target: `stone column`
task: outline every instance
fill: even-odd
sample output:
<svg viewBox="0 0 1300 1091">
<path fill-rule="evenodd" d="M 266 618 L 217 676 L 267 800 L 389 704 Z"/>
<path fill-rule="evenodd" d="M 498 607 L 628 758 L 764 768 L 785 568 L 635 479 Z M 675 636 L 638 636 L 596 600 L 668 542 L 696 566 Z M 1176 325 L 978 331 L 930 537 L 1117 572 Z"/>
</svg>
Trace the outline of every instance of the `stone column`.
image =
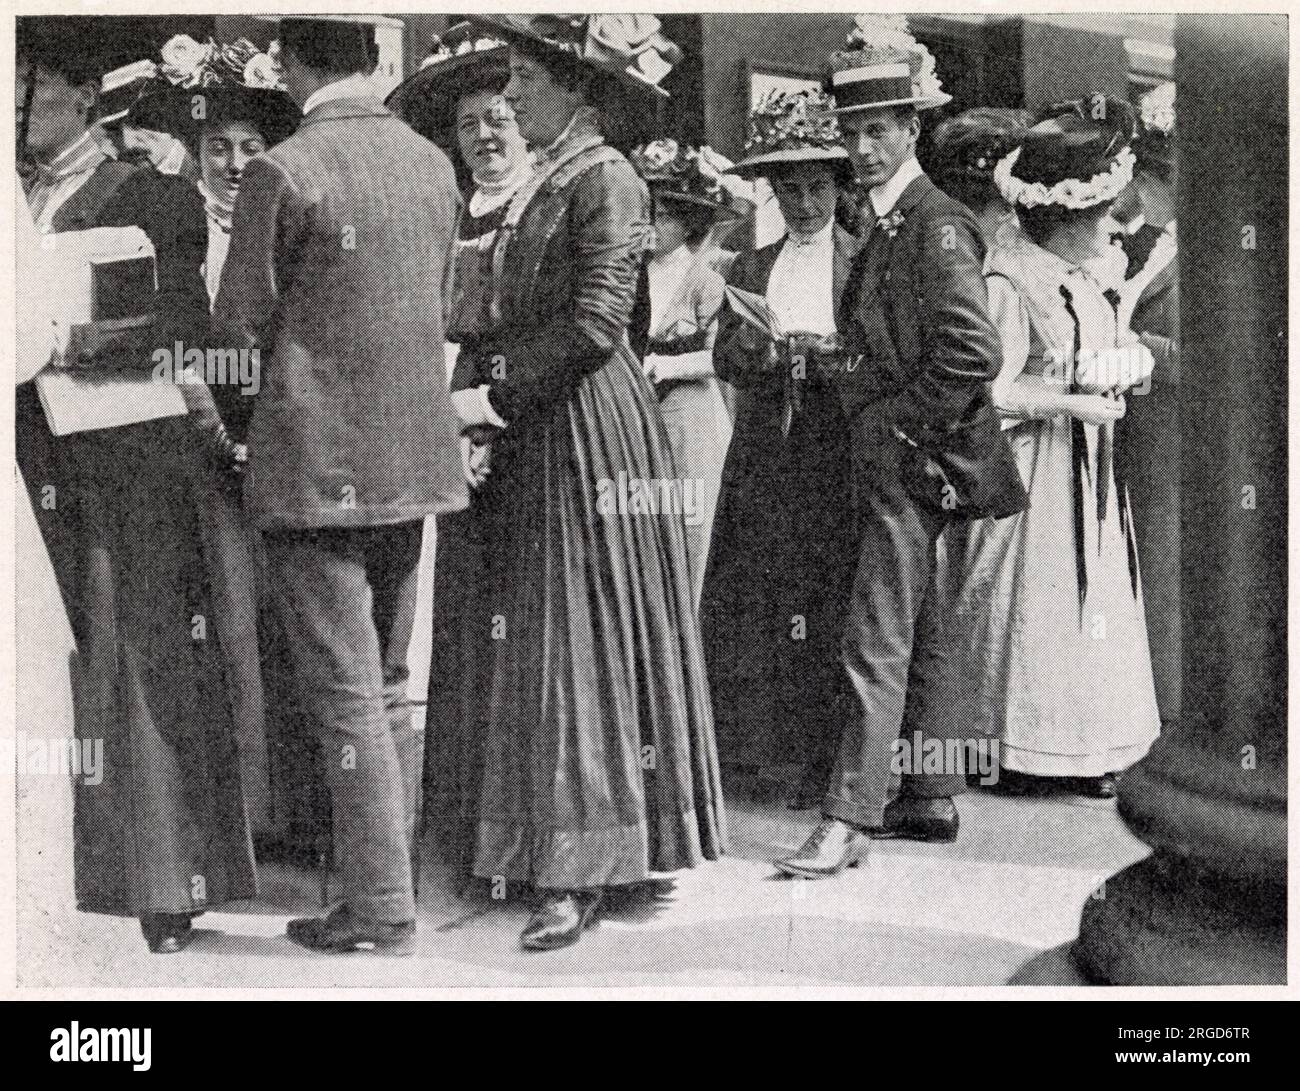
<svg viewBox="0 0 1300 1091">
<path fill-rule="evenodd" d="M 1087 982 L 1126 985 L 1284 984 L 1286 979 L 1287 266 L 1287 29 L 1284 17 L 1179 17 L 1175 35 L 1180 169 L 1178 203 L 1183 351 L 1179 413 L 1182 444 L 1182 606 L 1184 637 L 1182 720 L 1121 781 L 1119 813 L 1131 830 L 1155 850 L 1149 858 L 1114 875 L 1085 907 L 1070 967 L 1045 957 L 1022 969 L 1015 983 L 1054 983 L 1077 971 Z"/>
</svg>

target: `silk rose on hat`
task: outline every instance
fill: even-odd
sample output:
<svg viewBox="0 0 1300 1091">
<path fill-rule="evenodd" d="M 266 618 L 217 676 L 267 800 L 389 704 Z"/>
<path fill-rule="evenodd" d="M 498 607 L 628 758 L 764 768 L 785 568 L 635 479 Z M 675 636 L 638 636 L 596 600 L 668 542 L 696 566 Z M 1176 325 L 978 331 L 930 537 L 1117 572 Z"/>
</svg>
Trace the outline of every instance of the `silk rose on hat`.
<svg viewBox="0 0 1300 1091">
<path fill-rule="evenodd" d="M 187 87 L 199 85 L 202 81 L 203 73 L 214 52 L 213 42 L 201 43 L 187 35 L 175 35 L 163 46 L 161 52 L 163 74 L 171 83 Z"/>
</svg>

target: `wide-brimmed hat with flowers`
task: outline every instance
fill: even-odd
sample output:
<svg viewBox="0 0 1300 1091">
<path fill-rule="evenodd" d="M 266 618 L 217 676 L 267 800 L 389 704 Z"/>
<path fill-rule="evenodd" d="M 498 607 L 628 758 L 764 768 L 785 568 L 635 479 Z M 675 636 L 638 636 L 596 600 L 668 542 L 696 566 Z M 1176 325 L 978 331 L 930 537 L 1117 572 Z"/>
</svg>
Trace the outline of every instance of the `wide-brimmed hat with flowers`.
<svg viewBox="0 0 1300 1091">
<path fill-rule="evenodd" d="M 385 105 L 423 136 L 445 147 L 454 145 L 454 114 L 457 101 L 467 88 L 495 86 L 498 91 L 503 90 L 509 78 L 509 46 L 501 39 L 484 33 L 469 21 L 455 25 L 433 43 L 434 48 L 418 70 L 390 93 Z"/>
<path fill-rule="evenodd" d="M 158 88 L 137 98 L 125 114 L 126 123 L 171 134 L 193 145 L 209 119 L 242 120 L 254 125 L 270 147 L 294 132 L 302 114 L 283 86 L 274 46 L 264 53 L 245 38 L 226 45 L 210 40 L 202 43 L 186 35 L 176 35 L 162 47 L 157 82 Z"/>
<path fill-rule="evenodd" d="M 734 168 L 730 161 L 707 146 L 695 148 L 665 137 L 638 147 L 630 153 L 629 160 L 656 197 L 669 202 L 678 202 L 708 209 L 718 218 L 731 218 L 747 214 L 754 206 L 752 195 L 748 197 L 726 176 Z"/>
<path fill-rule="evenodd" d="M 942 90 L 933 54 L 910 33 L 906 17 L 901 15 L 864 14 L 856 17 L 854 27 L 847 37 L 845 49 L 832 54 L 827 82 L 828 89 L 835 99 L 834 113 L 841 114 L 888 106 L 910 105 L 920 110 L 938 107 L 951 101 L 951 96 Z"/>
<path fill-rule="evenodd" d="M 1043 112 L 1043 118 L 1024 134 L 1020 146 L 1003 158 L 994 170 L 994 179 L 1004 198 L 1015 207 L 1032 208 L 1051 205 L 1071 209 L 1081 209 L 1116 200 L 1132 182 L 1136 159 L 1132 147 L 1137 128 L 1133 107 L 1121 100 L 1097 95 L 1054 105 Z"/>
<path fill-rule="evenodd" d="M 626 87 L 667 97 L 667 93 L 659 84 L 682 58 L 680 48 L 663 34 L 659 19 L 649 14 L 608 13 L 600 14 L 474 15 L 470 18 L 506 40 L 560 54 L 581 65 L 612 76 Z"/>
<path fill-rule="evenodd" d="M 791 164 L 807 162 L 825 162 L 840 170 L 852 171 L 837 121 L 830 111 L 834 101 L 823 92 L 814 90 L 787 91 L 775 89 L 763 96 L 751 111 L 744 158 L 731 169 L 743 177 L 769 174 Z"/>
</svg>

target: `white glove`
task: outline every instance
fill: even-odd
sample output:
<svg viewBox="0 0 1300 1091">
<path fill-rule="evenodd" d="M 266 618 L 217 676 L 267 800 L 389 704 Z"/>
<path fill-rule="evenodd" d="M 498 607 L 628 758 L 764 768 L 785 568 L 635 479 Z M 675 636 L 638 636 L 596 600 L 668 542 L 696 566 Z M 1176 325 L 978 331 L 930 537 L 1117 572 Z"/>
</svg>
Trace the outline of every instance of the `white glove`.
<svg viewBox="0 0 1300 1091">
<path fill-rule="evenodd" d="M 488 399 L 487 393 L 489 388 L 486 384 L 478 387 L 451 392 L 452 402 L 462 422 L 462 429 L 490 426 L 501 429 L 506 428 L 506 423 L 492 407 Z"/>
<path fill-rule="evenodd" d="M 1145 389 L 1154 370 L 1155 360 L 1149 349 L 1138 340 L 1123 346 L 1098 350 L 1091 350 L 1081 353 L 1076 365 L 1075 382 L 1080 392 L 1096 394 L 1107 393 L 1119 393 L 1138 387 Z"/>
</svg>

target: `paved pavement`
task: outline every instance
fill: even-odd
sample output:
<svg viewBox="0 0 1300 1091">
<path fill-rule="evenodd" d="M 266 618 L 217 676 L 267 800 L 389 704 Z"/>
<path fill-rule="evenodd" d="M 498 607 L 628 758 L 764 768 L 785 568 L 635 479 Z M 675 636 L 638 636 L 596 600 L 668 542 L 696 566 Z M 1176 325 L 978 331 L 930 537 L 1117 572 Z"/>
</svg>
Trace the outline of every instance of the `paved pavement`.
<svg viewBox="0 0 1300 1091">
<path fill-rule="evenodd" d="M 288 917 L 320 909 L 319 875 L 277 864 L 263 867 L 263 897 L 199 918 L 200 938 L 177 956 L 150 956 L 135 921 L 72 912 L 69 880 L 22 888 L 19 904 L 19 983 L 34 987 L 517 986 L 747 986 L 991 985 L 1005 983 L 1022 963 L 1073 938 L 1084 899 L 1103 894 L 1102 880 L 1148 852 L 1123 828 L 1112 803 L 1071 797 L 1009 798 L 976 791 L 961 800 L 962 835 L 955 845 L 929 845 L 903 841 L 875 842 L 869 863 L 834 880 L 804 883 L 776 876 L 769 860 L 799 845 L 816 816 L 771 801 L 731 800 L 732 855 L 661 885 L 620 898 L 575 948 L 538 955 L 520 951 L 516 938 L 528 915 L 525 905 L 494 901 L 478 887 L 460 894 L 448 872 L 427 864 L 420 902 L 418 950 L 414 958 L 316 955 L 293 946 L 282 934 Z"/>
</svg>

